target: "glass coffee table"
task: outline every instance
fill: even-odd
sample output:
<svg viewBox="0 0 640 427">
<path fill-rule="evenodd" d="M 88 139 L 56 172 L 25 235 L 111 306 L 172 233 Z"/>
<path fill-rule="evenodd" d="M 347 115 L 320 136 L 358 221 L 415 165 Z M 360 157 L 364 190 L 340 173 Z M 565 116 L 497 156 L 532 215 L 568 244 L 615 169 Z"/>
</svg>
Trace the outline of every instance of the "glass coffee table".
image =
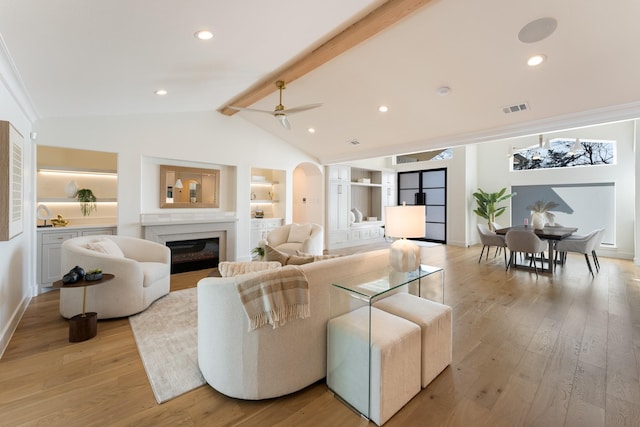
<svg viewBox="0 0 640 427">
<path fill-rule="evenodd" d="M 369 419 L 371 411 L 371 380 L 372 334 L 379 323 L 372 319 L 375 302 L 399 292 L 407 292 L 422 298 L 440 293 L 440 300 L 444 304 L 444 268 L 422 264 L 419 269 L 409 272 L 398 272 L 388 267 L 345 278 L 331 287 L 331 319 L 328 326 L 327 361 L 327 384 L 333 393 L 365 418 Z M 425 279 L 436 273 L 441 273 L 440 287 L 436 290 L 423 289 Z"/>
</svg>

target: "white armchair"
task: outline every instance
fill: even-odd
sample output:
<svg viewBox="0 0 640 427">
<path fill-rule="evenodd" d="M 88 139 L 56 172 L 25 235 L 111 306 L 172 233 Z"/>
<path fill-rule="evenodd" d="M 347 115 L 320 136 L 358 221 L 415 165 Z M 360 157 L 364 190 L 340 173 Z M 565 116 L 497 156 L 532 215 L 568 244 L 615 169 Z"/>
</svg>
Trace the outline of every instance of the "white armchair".
<svg viewBox="0 0 640 427">
<path fill-rule="evenodd" d="M 96 312 L 99 319 L 125 317 L 145 310 L 152 302 L 170 292 L 170 269 L 171 257 L 169 247 L 150 241 L 133 237 L 104 235 L 105 236 L 87 236 L 70 239 L 62 243 L 62 271 L 66 273 L 77 265 L 87 270 L 97 268 L 102 269 L 104 273 L 111 273 L 116 276 L 113 280 L 99 285 L 86 287 L 86 312 Z M 60 313 L 64 318 L 69 318 L 82 312 L 83 288 L 64 288 L 60 289 Z"/>
<path fill-rule="evenodd" d="M 302 253 L 314 255 L 323 255 L 323 242 L 324 238 L 322 226 L 313 223 L 299 224 L 294 223 L 285 225 L 277 228 L 268 233 L 266 243 L 270 246 L 282 252 L 292 255 L 297 255 L 298 251 Z"/>
</svg>

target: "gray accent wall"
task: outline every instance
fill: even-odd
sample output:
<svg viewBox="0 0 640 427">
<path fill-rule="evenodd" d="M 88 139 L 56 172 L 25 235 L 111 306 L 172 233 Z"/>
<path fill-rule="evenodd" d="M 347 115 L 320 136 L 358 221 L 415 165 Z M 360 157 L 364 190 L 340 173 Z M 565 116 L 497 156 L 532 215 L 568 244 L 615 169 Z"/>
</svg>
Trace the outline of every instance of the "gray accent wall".
<svg viewBox="0 0 640 427">
<path fill-rule="evenodd" d="M 555 223 L 563 226 L 579 228 L 577 234 L 586 234 L 595 229 L 606 228 L 603 240 L 603 244 L 615 245 L 615 183 L 609 183 L 559 184 L 547 185 L 518 185 L 511 188 L 512 193 L 518 193 L 512 198 L 511 215 L 511 223 L 515 225 L 524 223 L 526 217 L 531 222 L 531 212 L 527 207 L 538 201 L 548 202 L 553 201 L 559 205 L 551 211 L 555 216 Z"/>
</svg>

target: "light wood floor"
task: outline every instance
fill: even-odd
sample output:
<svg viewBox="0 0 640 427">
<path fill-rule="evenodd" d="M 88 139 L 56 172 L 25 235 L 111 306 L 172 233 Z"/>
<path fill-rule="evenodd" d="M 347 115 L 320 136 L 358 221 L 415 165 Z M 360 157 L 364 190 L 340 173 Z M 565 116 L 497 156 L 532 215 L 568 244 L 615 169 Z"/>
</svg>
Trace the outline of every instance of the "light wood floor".
<svg viewBox="0 0 640 427">
<path fill-rule="evenodd" d="M 477 264 L 480 247 L 464 248 L 441 246 L 424 250 L 427 263 L 446 267 L 446 303 L 453 307 L 454 325 L 453 363 L 385 425 L 389 426 L 640 426 L 640 270 L 630 262 L 601 258 L 602 270 L 591 280 L 583 257 L 569 256 L 568 264 L 553 277 L 521 271 L 505 272 L 501 257 Z M 81 343 L 68 343 L 68 323 L 58 316 L 58 292 L 50 292 L 34 298 L 0 362 L 0 426 L 44 425 L 179 426 L 358 426 L 367 424 L 331 395 L 322 381 L 288 397 L 255 402 L 227 398 L 206 385 L 161 405 L 155 402 L 127 320 L 99 321 L 97 338 Z M 172 290 L 193 286 L 207 271 L 173 275 Z"/>
</svg>

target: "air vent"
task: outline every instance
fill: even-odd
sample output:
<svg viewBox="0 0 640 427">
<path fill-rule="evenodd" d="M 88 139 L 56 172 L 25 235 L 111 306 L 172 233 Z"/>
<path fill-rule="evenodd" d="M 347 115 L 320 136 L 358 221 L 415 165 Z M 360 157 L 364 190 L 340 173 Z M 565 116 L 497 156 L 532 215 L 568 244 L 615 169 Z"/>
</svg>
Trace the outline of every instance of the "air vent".
<svg viewBox="0 0 640 427">
<path fill-rule="evenodd" d="M 502 107 L 502 109 L 503 113 L 508 114 L 516 112 L 525 111 L 529 110 L 529 108 L 528 103 L 524 102 L 525 103 L 516 104 L 508 106 Z"/>
</svg>

